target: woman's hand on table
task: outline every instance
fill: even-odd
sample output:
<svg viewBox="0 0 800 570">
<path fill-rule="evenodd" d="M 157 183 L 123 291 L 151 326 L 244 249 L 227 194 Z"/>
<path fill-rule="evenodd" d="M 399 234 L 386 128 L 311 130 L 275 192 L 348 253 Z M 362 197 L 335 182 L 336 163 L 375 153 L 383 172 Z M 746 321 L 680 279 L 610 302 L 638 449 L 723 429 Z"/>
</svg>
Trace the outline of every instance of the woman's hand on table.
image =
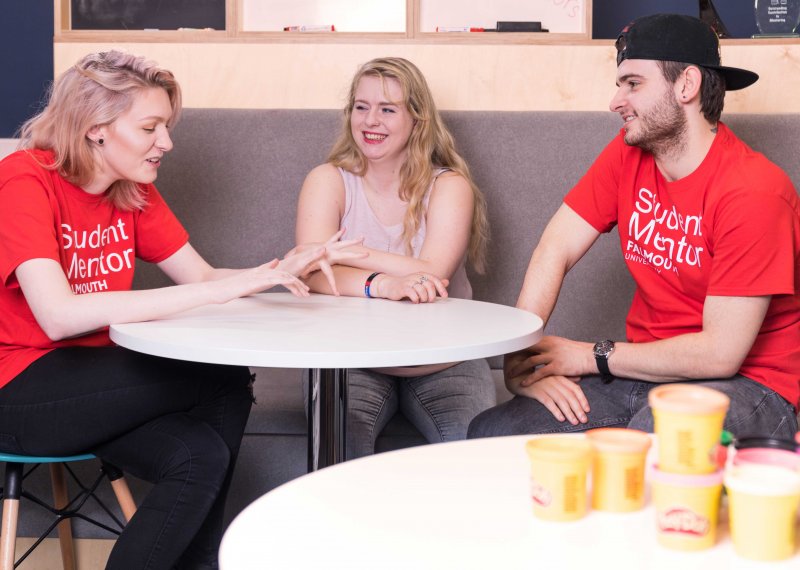
<svg viewBox="0 0 800 570">
<path fill-rule="evenodd" d="M 391 300 L 399 300 L 407 298 L 413 303 L 421 303 L 434 302 L 438 296 L 444 298 L 448 296 L 446 288 L 449 283 L 448 279 L 441 279 L 430 273 L 418 272 L 403 276 L 394 276 L 382 273 L 374 279 L 371 288 L 372 297 L 379 297 Z"/>
</svg>

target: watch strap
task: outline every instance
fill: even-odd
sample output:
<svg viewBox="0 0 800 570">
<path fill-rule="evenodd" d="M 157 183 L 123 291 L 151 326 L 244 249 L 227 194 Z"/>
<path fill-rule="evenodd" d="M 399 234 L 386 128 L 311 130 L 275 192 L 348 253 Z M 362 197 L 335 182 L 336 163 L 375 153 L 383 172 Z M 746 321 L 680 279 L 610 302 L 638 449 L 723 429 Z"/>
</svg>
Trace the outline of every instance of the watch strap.
<svg viewBox="0 0 800 570">
<path fill-rule="evenodd" d="M 612 376 L 608 364 L 608 357 L 604 356 L 596 355 L 595 358 L 597 365 L 599 371 L 601 375 L 606 376 Z"/>
<path fill-rule="evenodd" d="M 602 379 L 603 383 L 610 383 L 614 378 L 609 368 L 608 361 L 610 355 L 614 349 L 614 342 L 610 340 L 607 340 L 596 343 L 593 349 L 594 354 L 597 367 Z"/>
</svg>

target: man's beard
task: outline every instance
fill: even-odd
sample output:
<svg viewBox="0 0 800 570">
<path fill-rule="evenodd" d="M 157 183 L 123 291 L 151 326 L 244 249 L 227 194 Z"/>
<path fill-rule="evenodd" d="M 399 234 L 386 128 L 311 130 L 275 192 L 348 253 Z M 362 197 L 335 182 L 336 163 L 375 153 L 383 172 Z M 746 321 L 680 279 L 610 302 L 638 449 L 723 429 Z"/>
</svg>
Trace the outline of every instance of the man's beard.
<svg viewBox="0 0 800 570">
<path fill-rule="evenodd" d="M 641 114 L 637 114 L 638 129 L 625 135 L 624 140 L 628 145 L 638 147 L 656 156 L 675 155 L 680 154 L 685 147 L 685 137 L 687 129 L 687 121 L 682 108 L 675 99 L 671 90 L 667 89 L 661 99 L 649 110 Z"/>
</svg>

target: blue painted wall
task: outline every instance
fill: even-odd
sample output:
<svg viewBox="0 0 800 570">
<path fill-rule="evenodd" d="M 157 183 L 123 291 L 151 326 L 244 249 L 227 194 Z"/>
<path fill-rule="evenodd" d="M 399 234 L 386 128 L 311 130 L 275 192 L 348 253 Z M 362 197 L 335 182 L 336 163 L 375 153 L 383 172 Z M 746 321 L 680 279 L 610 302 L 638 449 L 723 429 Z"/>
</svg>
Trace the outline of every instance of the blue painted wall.
<svg viewBox="0 0 800 570">
<path fill-rule="evenodd" d="M 54 4 L 53 0 L 2 0 L 0 20 L 0 138 L 12 138 L 22 122 L 37 112 L 53 77 L 53 34 Z"/>
</svg>

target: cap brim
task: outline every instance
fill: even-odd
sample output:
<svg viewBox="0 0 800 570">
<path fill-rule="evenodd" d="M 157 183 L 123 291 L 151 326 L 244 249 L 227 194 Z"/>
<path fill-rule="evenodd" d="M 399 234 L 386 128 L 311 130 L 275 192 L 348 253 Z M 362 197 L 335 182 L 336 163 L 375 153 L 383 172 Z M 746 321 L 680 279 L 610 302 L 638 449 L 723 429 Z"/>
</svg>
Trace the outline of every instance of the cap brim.
<svg viewBox="0 0 800 570">
<path fill-rule="evenodd" d="M 751 85 L 759 79 L 759 75 L 751 71 L 738 68 L 720 66 L 718 67 L 710 67 L 719 71 L 724 78 L 726 83 L 726 90 L 730 91 L 742 89 Z"/>
</svg>

